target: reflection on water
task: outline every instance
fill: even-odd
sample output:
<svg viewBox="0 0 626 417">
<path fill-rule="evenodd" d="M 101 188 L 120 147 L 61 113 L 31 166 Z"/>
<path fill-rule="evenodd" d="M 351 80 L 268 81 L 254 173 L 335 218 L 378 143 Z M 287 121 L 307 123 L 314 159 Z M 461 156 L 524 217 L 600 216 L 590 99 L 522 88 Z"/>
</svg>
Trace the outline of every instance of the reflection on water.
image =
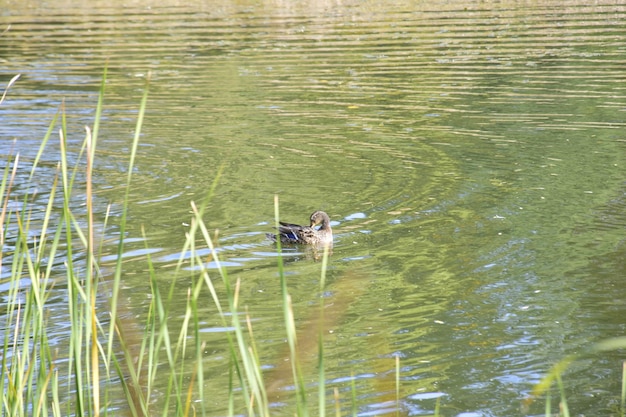
<svg viewBox="0 0 626 417">
<path fill-rule="evenodd" d="M 242 302 L 249 306 L 264 363 L 274 370 L 283 341 L 275 247 L 263 235 L 273 229 L 273 195 L 279 194 L 281 216 L 299 220 L 317 208 L 330 213 L 336 238 L 328 276 L 328 302 L 344 303 L 327 341 L 328 385 L 346 391 L 355 380 L 360 413 L 381 414 L 389 411 L 387 377 L 394 374 L 396 354 L 401 358 L 402 403 L 409 414 L 431 414 L 439 397 L 444 415 L 514 415 L 531 388 L 554 361 L 596 340 L 623 334 L 626 327 L 622 273 L 624 265 L 624 108 L 623 70 L 625 58 L 624 5 L 545 2 L 521 9 L 518 4 L 456 2 L 360 4 L 266 2 L 245 4 L 193 5 L 77 7 L 21 5 L 2 11 L 10 30 L 1 35 L 2 81 L 23 73 L 0 109 L 0 152 L 7 156 L 13 147 L 25 161 L 35 157 L 37 146 L 62 102 L 67 110 L 71 144 L 81 141 L 85 124 L 91 124 L 102 67 L 107 59 L 110 66 L 97 168 L 98 204 L 103 215 L 109 202 L 114 216 L 124 191 L 126 161 L 145 73 L 152 71 L 153 81 L 131 198 L 126 287 L 145 288 L 144 258 L 148 252 L 160 268 L 159 279 L 166 283 L 181 254 L 192 201 L 203 201 L 221 166 L 224 171 L 204 219 L 217 233 L 223 263 L 242 283 Z M 609 408 L 618 392 L 619 358 L 609 354 L 600 360 L 591 360 L 564 377 L 572 394 L 570 407 L 582 414 Z M 287 253 L 286 268 L 296 310 L 304 323 L 316 301 L 320 264 L 297 249 Z M 224 331 L 215 313 L 207 305 L 205 337 L 208 344 L 206 389 L 220 394 L 226 382 Z M 36 187 L 45 198 L 47 181 L 56 174 L 57 144 L 51 141 L 43 158 L 50 169 L 35 186 L 25 171 L 23 187 Z M 132 302 L 139 312 L 146 303 L 140 290 Z M 210 404 L 210 414 L 224 414 L 226 404 Z M 180 300 L 185 300 L 188 282 L 179 283 Z M 62 314 L 50 318 L 62 328 Z"/>
</svg>

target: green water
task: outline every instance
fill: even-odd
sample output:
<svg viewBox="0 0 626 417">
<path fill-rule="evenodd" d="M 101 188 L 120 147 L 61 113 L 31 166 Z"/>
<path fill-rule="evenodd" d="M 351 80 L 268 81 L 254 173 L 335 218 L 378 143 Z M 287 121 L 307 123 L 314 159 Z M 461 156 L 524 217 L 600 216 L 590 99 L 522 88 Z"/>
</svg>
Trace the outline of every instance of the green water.
<svg viewBox="0 0 626 417">
<path fill-rule="evenodd" d="M 391 413 L 386 394 L 398 354 L 401 361 L 401 403 L 406 414 L 431 415 L 440 397 L 443 416 L 519 416 L 521 401 L 555 361 L 596 341 L 625 334 L 626 312 L 624 277 L 625 171 L 626 48 L 625 7 L 619 3 L 590 6 L 577 2 L 544 2 L 521 8 L 515 3 L 302 3 L 286 5 L 244 2 L 233 4 L 146 7 L 113 5 L 71 8 L 10 5 L 1 14 L 11 28 L 0 37 L 1 79 L 4 84 L 16 73 L 24 74 L 0 109 L 0 150 L 7 155 L 13 145 L 27 161 L 34 153 L 61 101 L 65 100 L 73 142 L 82 141 L 83 125 L 91 123 L 102 69 L 108 59 L 109 77 L 97 160 L 97 201 L 103 219 L 108 204 L 114 217 L 108 237 L 114 239 L 136 114 L 146 74 L 151 71 L 150 95 L 131 195 L 127 265 L 128 311 L 141 316 L 149 300 L 142 226 L 161 282 L 169 283 L 188 228 L 191 201 L 203 201 L 219 170 L 223 170 L 215 194 L 208 204 L 205 222 L 218 233 L 221 256 L 231 276 L 242 281 L 242 300 L 253 318 L 261 357 L 269 370 L 276 365 L 284 340 L 274 245 L 263 237 L 272 230 L 274 194 L 279 196 L 282 220 L 302 223 L 317 208 L 330 213 L 336 237 L 327 282 L 328 302 L 344 302 L 326 342 L 328 387 L 339 387 L 347 414 L 352 376 L 356 379 L 358 409 L 363 415 Z M 608 353 L 576 365 L 565 376 L 572 411 L 587 415 L 605 415 L 618 399 L 622 355 Z M 224 415 L 228 369 L 225 336 L 212 303 L 206 298 L 206 389 L 217 399 L 206 407 L 212 415 Z M 320 267 L 305 251 L 287 250 L 286 267 L 296 313 L 303 327 L 316 302 Z M 172 321 L 182 316 L 190 280 L 179 279 Z M 44 158 L 54 168 L 57 155 L 54 142 Z M 277 403 L 276 413 L 292 414 L 288 405 Z M 38 184 L 43 196 L 52 170 Z M 62 313 L 52 320 L 63 327 Z M 528 413 L 541 414 L 542 403 Z"/>
</svg>

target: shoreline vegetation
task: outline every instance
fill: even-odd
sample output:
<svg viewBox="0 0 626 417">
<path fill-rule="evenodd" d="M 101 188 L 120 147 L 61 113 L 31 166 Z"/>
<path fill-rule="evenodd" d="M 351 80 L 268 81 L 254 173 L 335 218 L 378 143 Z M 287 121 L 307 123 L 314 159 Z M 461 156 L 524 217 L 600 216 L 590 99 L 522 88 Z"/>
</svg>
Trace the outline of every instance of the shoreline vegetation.
<svg viewBox="0 0 626 417">
<path fill-rule="evenodd" d="M 63 104 L 51 123 L 28 174 L 23 174 L 19 153 L 7 157 L 1 184 L 0 234 L 4 321 L 2 356 L 2 416 L 25 416 L 175 415 L 180 416 L 209 415 L 207 405 L 211 399 L 204 389 L 205 370 L 203 356 L 206 346 L 201 337 L 202 323 L 198 307 L 211 299 L 224 327 L 233 330 L 225 332 L 230 373 L 223 397 L 230 415 L 270 416 L 276 402 L 292 408 L 291 414 L 324 416 L 331 409 L 335 415 L 358 415 L 356 386 L 353 379 L 351 392 L 330 391 L 325 383 L 324 337 L 328 330 L 339 323 L 349 305 L 346 297 L 337 297 L 332 306 L 325 305 L 325 297 L 319 296 L 319 304 L 307 319 L 308 332 L 298 332 L 278 244 L 277 267 L 280 279 L 286 346 L 276 359 L 277 367 L 265 372 L 259 357 L 250 316 L 239 302 L 240 281 L 231 279 L 222 265 L 210 233 L 202 219 L 206 205 L 216 189 L 221 173 L 219 168 L 203 204 L 191 203 L 192 217 L 182 253 L 192 253 L 190 259 L 177 261 L 177 275 L 183 275 L 183 261 L 192 264 L 186 311 L 178 329 L 170 319 L 169 309 L 174 293 L 175 279 L 166 289 L 159 283 L 148 250 L 146 256 L 151 293 L 151 299 L 145 322 L 139 322 L 123 302 L 123 262 L 126 217 L 134 163 L 148 98 L 149 74 L 139 109 L 128 165 L 125 196 L 119 221 L 119 240 L 116 246 L 116 260 L 110 268 L 99 261 L 103 245 L 97 231 L 107 228 L 108 212 L 102 225 L 94 220 L 92 180 L 107 73 L 105 67 L 92 129 L 87 127 L 77 163 L 72 167 L 68 160 L 66 121 Z M 55 178 L 51 185 L 43 214 L 34 212 L 32 203 L 36 195 L 14 195 L 17 174 L 37 177 L 38 164 L 57 126 L 60 154 Z M 545 414 L 569 416 L 561 375 L 576 357 L 568 357 L 553 367 L 535 388 L 527 406 L 536 398 L 546 397 Z M 64 288 L 69 334 L 63 347 L 50 333 L 50 312 L 47 306 L 51 288 Z M 395 374 L 382 383 L 380 400 L 392 405 L 396 415 L 407 415 L 402 399 L 400 358 L 395 355 Z M 585 352 L 591 355 L 626 347 L 626 336 L 598 343 Z M 206 269 L 207 261 L 196 252 L 199 244 L 211 249 L 210 261 L 216 264 L 220 288 L 214 285 L 215 273 Z M 319 294 L 324 293 L 328 254 L 326 247 L 320 265 Z M 616 415 L 624 416 L 626 392 L 626 367 L 625 363 L 620 405 Z M 439 397 L 432 415 L 445 415 L 445 400 Z M 19 74 L 9 82 L 0 100 L 2 106 L 10 86 L 18 80 Z M 558 401 L 551 403 L 551 389 L 556 382 Z M 278 226 L 279 204 L 275 197 L 275 219 Z M 316 374 L 314 389 L 308 382 Z"/>
</svg>

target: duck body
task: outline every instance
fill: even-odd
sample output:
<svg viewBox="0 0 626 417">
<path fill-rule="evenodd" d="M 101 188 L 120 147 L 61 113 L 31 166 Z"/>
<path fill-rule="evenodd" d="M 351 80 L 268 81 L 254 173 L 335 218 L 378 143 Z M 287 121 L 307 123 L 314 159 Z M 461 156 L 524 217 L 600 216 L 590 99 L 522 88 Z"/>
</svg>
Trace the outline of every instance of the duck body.
<svg viewBox="0 0 626 417">
<path fill-rule="evenodd" d="M 266 234 L 270 240 L 276 241 L 280 239 L 281 243 L 286 244 L 325 245 L 332 245 L 333 239 L 332 230 L 329 217 L 324 211 L 316 211 L 310 215 L 310 226 L 303 226 L 289 223 L 281 222 L 278 230 L 278 234 Z M 320 225 L 319 230 L 314 227 Z"/>
</svg>

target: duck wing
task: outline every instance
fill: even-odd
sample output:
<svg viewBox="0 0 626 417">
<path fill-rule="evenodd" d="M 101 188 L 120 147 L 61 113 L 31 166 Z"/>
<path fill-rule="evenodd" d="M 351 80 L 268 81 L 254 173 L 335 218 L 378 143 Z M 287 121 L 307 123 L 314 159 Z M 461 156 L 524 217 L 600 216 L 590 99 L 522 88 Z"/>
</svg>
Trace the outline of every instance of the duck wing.
<svg viewBox="0 0 626 417">
<path fill-rule="evenodd" d="M 281 240 L 285 243 L 308 243 L 315 235 L 316 230 L 308 226 L 304 226 L 293 224 L 288 223 L 280 222 L 279 233 L 281 236 Z"/>
</svg>

